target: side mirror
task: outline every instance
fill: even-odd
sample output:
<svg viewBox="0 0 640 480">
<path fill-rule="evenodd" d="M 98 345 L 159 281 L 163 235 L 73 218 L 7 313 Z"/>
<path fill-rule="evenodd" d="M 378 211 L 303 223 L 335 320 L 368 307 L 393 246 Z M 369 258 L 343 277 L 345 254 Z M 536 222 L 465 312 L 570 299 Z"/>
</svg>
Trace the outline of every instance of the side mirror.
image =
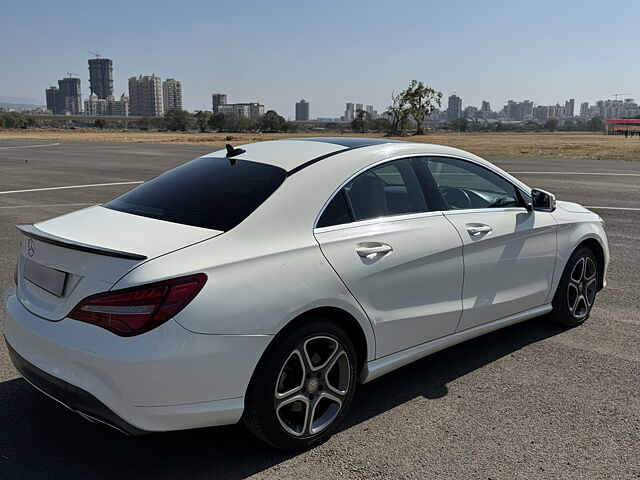
<svg viewBox="0 0 640 480">
<path fill-rule="evenodd" d="M 532 198 L 533 210 L 540 211 L 549 212 L 553 212 L 556 208 L 556 201 L 555 196 L 551 193 L 543 190 L 537 189 L 532 189 L 531 194 Z"/>
</svg>

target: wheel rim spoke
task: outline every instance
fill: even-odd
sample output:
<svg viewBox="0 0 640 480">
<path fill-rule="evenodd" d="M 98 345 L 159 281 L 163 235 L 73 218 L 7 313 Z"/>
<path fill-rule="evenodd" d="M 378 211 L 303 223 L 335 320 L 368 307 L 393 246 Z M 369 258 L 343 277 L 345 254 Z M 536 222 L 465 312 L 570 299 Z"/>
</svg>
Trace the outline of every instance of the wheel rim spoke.
<svg viewBox="0 0 640 480">
<path fill-rule="evenodd" d="M 331 337 L 319 336 L 310 339 L 305 342 L 303 348 L 307 363 L 311 371 L 316 371 L 320 370 L 328 364 L 338 350 L 339 348 L 339 343 Z M 320 346 L 324 344 L 324 349 Z"/>
<path fill-rule="evenodd" d="M 306 368 L 303 356 L 297 348 L 291 354 L 281 369 L 276 386 L 275 397 L 279 400 L 296 394 L 302 389 L 306 375 L 307 368 Z"/>
<path fill-rule="evenodd" d="M 310 435 L 315 435 L 325 429 L 331 424 L 338 414 L 342 406 L 342 400 L 338 398 L 338 397 L 326 392 L 321 392 L 314 400 L 311 406 L 311 413 L 308 418 L 307 423 L 307 433 Z"/>
<path fill-rule="evenodd" d="M 349 387 L 350 376 L 348 375 L 348 357 L 345 351 L 341 349 L 335 356 L 332 361 L 326 369 L 324 376 L 326 384 L 332 392 L 340 396 L 344 396 L 347 392 Z M 339 364 L 342 362 L 346 362 L 346 368 L 340 368 L 345 366 Z"/>
<path fill-rule="evenodd" d="M 305 428 L 308 422 L 310 407 L 308 398 L 302 394 L 298 394 L 281 401 L 276 407 L 276 415 L 283 428 L 291 434 L 295 436 L 301 436 L 305 434 Z"/>
<path fill-rule="evenodd" d="M 571 273 L 570 277 L 573 282 L 573 283 L 577 284 L 582 280 L 583 276 L 584 262 L 584 258 L 580 258 L 576 263 Z"/>
<path fill-rule="evenodd" d="M 595 278 L 594 278 L 587 283 L 586 282 L 584 296 L 585 296 L 588 306 L 590 307 L 592 306 L 595 299 L 595 296 L 597 288 L 597 283 Z"/>
</svg>

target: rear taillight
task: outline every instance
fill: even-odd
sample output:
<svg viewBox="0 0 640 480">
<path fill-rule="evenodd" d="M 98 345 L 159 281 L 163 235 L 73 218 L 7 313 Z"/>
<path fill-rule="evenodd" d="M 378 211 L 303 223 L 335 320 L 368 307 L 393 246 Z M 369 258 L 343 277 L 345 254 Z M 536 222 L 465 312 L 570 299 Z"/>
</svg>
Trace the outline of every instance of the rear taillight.
<svg viewBox="0 0 640 480">
<path fill-rule="evenodd" d="M 161 282 L 102 293 L 85 298 L 71 311 L 68 317 L 77 320 L 93 324 L 106 329 L 120 336 L 133 336 L 141 334 L 159 326 L 177 314 L 195 297 L 205 284 L 207 279 L 206 274 L 197 274 L 166 280 Z"/>
</svg>

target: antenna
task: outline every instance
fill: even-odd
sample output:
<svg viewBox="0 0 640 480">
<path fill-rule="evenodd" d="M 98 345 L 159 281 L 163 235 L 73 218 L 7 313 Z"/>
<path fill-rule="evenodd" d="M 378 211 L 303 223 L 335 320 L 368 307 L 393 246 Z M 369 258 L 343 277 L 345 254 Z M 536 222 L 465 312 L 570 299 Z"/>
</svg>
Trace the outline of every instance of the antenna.
<svg viewBox="0 0 640 480">
<path fill-rule="evenodd" d="M 91 51 L 87 50 L 87 52 L 93 55 L 97 58 L 101 58 L 102 55 L 100 53 L 93 51 Z"/>
</svg>

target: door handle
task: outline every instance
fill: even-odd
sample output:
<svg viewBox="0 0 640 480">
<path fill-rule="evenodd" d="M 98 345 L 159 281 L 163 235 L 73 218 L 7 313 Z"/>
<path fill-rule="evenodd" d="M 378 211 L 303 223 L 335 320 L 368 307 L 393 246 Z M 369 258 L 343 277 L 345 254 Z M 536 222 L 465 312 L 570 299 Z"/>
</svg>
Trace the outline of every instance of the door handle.
<svg viewBox="0 0 640 480">
<path fill-rule="evenodd" d="M 391 246 L 386 244 L 380 243 L 366 243 L 362 244 L 357 244 L 356 251 L 359 256 L 371 259 L 375 257 L 376 255 L 381 254 L 383 255 L 392 251 L 393 250 Z"/>
<path fill-rule="evenodd" d="M 482 234 L 488 233 L 492 231 L 492 229 L 490 226 L 482 224 L 477 224 L 479 225 L 467 225 L 467 230 L 471 236 L 478 236 Z"/>
</svg>

